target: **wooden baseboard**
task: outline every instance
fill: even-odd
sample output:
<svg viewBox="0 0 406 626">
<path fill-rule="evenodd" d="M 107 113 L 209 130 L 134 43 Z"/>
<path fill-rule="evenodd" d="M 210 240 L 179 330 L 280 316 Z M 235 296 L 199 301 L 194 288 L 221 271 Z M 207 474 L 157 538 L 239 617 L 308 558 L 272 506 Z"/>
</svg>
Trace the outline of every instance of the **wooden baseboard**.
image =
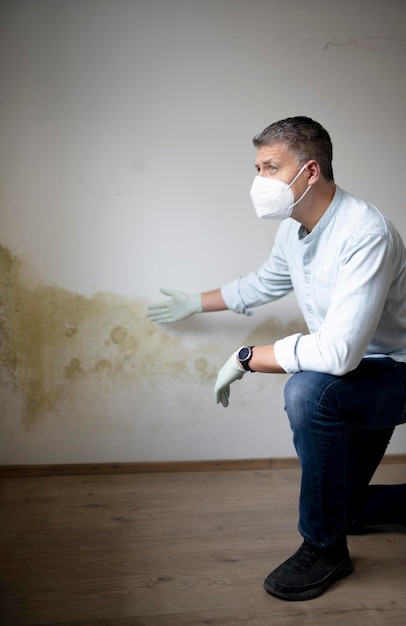
<svg viewBox="0 0 406 626">
<path fill-rule="evenodd" d="M 186 461 L 143 462 L 117 463 L 102 463 L 54 464 L 32 465 L 6 465 L 0 466 L 0 476 L 4 477 L 21 476 L 48 476 L 118 474 L 128 474 L 151 473 L 217 471 L 250 470 L 290 468 L 296 468 L 300 466 L 297 458 L 278 458 L 276 459 L 208 460 Z"/>
<path fill-rule="evenodd" d="M 21 465 L 0 465 L 0 477 L 22 477 L 79 475 L 124 474 L 183 472 L 255 470 L 295 469 L 300 468 L 298 458 L 275 458 L 273 459 L 251 459 L 183 461 L 145 462 L 121 463 L 107 463 L 49 464 Z M 386 455 L 381 462 L 387 464 L 406 463 L 406 453 L 396 455 Z"/>
</svg>

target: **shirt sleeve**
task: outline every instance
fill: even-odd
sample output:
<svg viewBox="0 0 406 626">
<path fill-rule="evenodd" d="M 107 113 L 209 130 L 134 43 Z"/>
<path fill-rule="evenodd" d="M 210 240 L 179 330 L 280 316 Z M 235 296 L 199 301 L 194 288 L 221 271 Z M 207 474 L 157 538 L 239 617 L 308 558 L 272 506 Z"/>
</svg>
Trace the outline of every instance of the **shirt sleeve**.
<svg viewBox="0 0 406 626">
<path fill-rule="evenodd" d="M 275 342 L 275 356 L 280 365 L 290 374 L 303 370 L 310 370 L 337 375 L 342 375 L 356 368 L 363 357 L 382 316 L 388 291 L 393 278 L 392 246 L 388 238 L 381 235 L 366 235 L 347 244 L 341 256 L 337 279 L 330 295 L 331 299 L 325 319 L 318 331 L 307 335 L 295 334 Z"/>
<path fill-rule="evenodd" d="M 249 273 L 245 276 L 241 276 L 234 280 L 224 285 L 221 289 L 222 296 L 228 308 L 237 313 L 247 313 L 249 309 L 281 298 L 291 292 L 293 288 L 289 269 L 283 252 L 283 248 L 281 244 L 284 235 L 279 228 L 270 256 L 258 271 Z"/>
</svg>

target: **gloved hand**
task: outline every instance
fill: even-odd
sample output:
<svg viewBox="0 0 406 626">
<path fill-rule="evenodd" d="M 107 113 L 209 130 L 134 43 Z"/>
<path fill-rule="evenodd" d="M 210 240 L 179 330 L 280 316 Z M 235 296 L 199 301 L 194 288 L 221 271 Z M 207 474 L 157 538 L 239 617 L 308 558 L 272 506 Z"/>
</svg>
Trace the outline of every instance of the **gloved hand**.
<svg viewBox="0 0 406 626">
<path fill-rule="evenodd" d="M 237 357 L 239 350 L 237 350 L 227 361 L 219 371 L 214 389 L 214 394 L 216 402 L 221 403 L 223 407 L 227 407 L 229 403 L 228 399 L 230 394 L 230 384 L 236 380 L 241 379 L 246 372 L 243 368 L 241 368 L 237 362 Z"/>
<path fill-rule="evenodd" d="M 201 298 L 201 294 L 189 295 L 183 292 L 160 288 L 162 294 L 172 297 L 171 299 L 155 304 L 149 306 L 147 312 L 147 316 L 151 321 L 163 323 L 171 323 L 185 319 L 196 313 L 202 312 Z"/>
</svg>

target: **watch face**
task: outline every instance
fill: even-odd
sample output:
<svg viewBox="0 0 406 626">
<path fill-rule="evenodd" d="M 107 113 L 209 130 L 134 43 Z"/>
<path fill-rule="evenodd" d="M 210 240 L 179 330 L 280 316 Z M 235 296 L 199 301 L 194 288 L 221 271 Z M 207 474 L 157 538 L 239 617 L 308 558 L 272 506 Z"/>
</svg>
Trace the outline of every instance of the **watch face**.
<svg viewBox="0 0 406 626">
<path fill-rule="evenodd" d="M 243 347 L 239 352 L 238 357 L 240 361 L 244 361 L 250 357 L 251 353 L 251 349 L 248 347 Z"/>
</svg>

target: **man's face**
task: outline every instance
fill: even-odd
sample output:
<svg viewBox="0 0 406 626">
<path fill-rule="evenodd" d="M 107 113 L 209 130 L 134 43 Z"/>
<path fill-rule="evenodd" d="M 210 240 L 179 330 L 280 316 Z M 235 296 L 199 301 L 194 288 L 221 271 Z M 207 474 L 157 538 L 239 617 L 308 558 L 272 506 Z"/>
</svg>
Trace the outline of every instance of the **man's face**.
<svg viewBox="0 0 406 626">
<path fill-rule="evenodd" d="M 290 185 L 302 167 L 297 163 L 295 155 L 287 149 L 283 143 L 277 143 L 270 146 L 263 146 L 258 149 L 256 159 L 255 166 L 259 175 L 268 178 L 280 180 Z M 291 187 L 295 202 L 303 195 L 306 190 L 308 183 L 308 176 L 302 175 L 295 181 Z M 295 207 L 291 216 L 294 217 L 297 211 Z"/>
</svg>

